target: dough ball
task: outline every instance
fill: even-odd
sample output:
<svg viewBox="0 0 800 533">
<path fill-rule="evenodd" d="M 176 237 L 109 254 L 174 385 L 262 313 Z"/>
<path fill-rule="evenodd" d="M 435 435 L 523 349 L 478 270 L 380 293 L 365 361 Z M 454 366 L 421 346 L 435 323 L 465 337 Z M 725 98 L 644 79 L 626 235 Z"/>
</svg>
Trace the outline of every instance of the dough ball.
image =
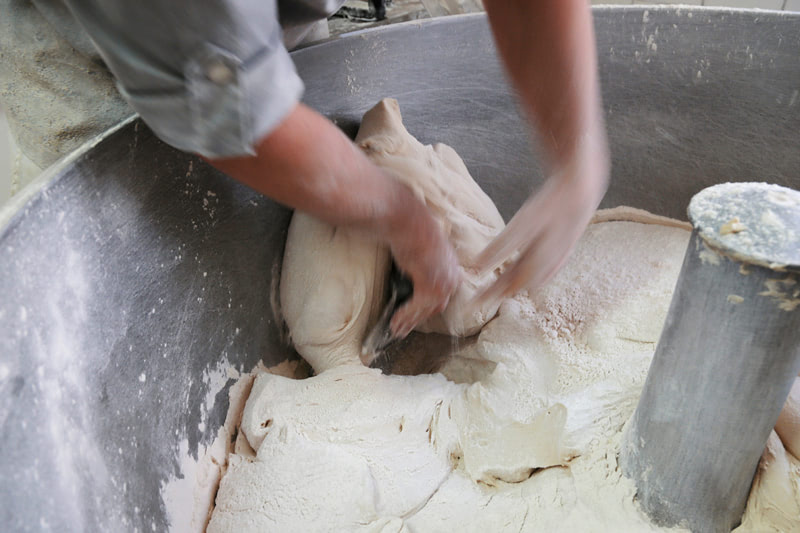
<svg viewBox="0 0 800 533">
<path fill-rule="evenodd" d="M 375 321 L 383 303 L 385 282 L 389 267 L 389 252 L 375 240 L 350 228 L 337 228 L 297 211 L 291 221 L 284 255 L 280 287 L 281 310 L 295 347 L 317 373 L 342 364 L 360 364 L 361 344 L 368 328 Z"/>
</svg>

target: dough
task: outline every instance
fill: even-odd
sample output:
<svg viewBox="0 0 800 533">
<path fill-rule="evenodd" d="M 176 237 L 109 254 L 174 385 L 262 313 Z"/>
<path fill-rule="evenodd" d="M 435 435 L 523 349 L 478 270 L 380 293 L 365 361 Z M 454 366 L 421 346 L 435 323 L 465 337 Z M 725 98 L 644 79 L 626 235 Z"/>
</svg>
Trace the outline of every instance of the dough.
<svg viewBox="0 0 800 533">
<path fill-rule="evenodd" d="M 643 223 L 618 220 L 620 212 L 607 213 L 610 221 L 590 225 L 564 269 L 543 289 L 523 293 L 471 316 L 460 315 L 458 304 L 485 282 L 469 271 L 476 253 L 503 224 L 450 148 L 422 146 L 403 129 L 396 102 L 385 100 L 367 114 L 357 140 L 374 161 L 405 182 L 431 206 L 455 247 L 469 279 L 443 317 L 424 326 L 430 330 L 463 333 L 481 330 L 476 342 L 463 344 L 437 374 L 413 376 L 384 375 L 360 364 L 361 339 L 380 308 L 389 255 L 365 236 L 330 227 L 298 213 L 294 218 L 288 239 L 281 286 L 282 307 L 296 348 L 313 365 L 316 376 L 299 380 L 265 373 L 256 378 L 240 422 L 248 445 L 230 457 L 228 470 L 221 482 L 208 532 L 291 531 L 434 532 L 442 531 L 623 532 L 661 531 L 637 508 L 634 483 L 622 476 L 616 459 L 623 426 L 634 411 L 670 302 L 690 234 L 684 228 L 637 213 Z M 747 522 L 764 531 L 800 531 L 794 464 L 775 436 L 770 442 L 748 509 Z"/>
<path fill-rule="evenodd" d="M 472 345 L 465 347 L 438 375 L 388 376 L 358 364 L 338 365 L 302 381 L 264 373 L 255 380 L 240 426 L 257 457 L 234 456 L 220 487 L 208 532 L 253 531 L 499 531 L 655 531 L 635 505 L 633 484 L 619 473 L 615 458 L 621 429 L 635 407 L 658 336 L 658 327 L 643 328 L 628 342 L 630 319 L 640 313 L 642 301 L 658 310 L 647 314 L 652 320 L 664 320 L 689 234 L 683 229 L 626 222 L 608 222 L 590 227 L 568 265 L 552 282 L 557 286 L 573 285 L 573 290 L 557 302 L 547 290 L 506 300 Z M 617 338 L 596 350 L 585 333 L 598 328 Z M 626 252 L 631 262 L 607 267 Z M 448 376 L 478 378 L 455 383 Z M 462 371 L 476 365 L 471 374 Z"/>
<path fill-rule="evenodd" d="M 800 375 L 795 380 L 788 397 L 776 423 L 775 428 L 787 451 L 791 453 L 795 458 L 800 459 Z"/>
<path fill-rule="evenodd" d="M 758 467 L 741 525 L 734 533 L 757 532 L 791 532 L 800 531 L 800 461 L 787 452 L 777 433 L 772 431 Z"/>
<path fill-rule="evenodd" d="M 594 224 L 603 222 L 618 221 L 627 221 L 681 228 L 691 232 L 692 226 L 690 222 L 676 220 L 671 218 L 653 214 L 647 211 L 627 206 L 617 206 L 619 207 L 598 210 L 590 222 Z"/>
<path fill-rule="evenodd" d="M 382 308 L 384 296 L 384 286 L 389 266 L 389 253 L 383 246 L 361 232 L 346 228 L 336 228 L 303 213 L 295 212 L 289 228 L 281 273 L 280 292 L 281 310 L 295 347 L 317 373 L 345 364 L 360 364 L 361 343 L 369 326 L 373 324 Z"/>
<path fill-rule="evenodd" d="M 453 247 L 464 272 L 464 279 L 444 312 L 417 328 L 418 330 L 463 336 L 475 334 L 496 312 L 498 303 L 489 302 L 465 315 L 465 303 L 471 300 L 481 286 L 491 283 L 496 277 L 494 272 L 481 280 L 474 267 L 477 256 L 504 227 L 504 222 L 492 201 L 472 178 L 462 160 L 452 148 L 444 144 L 424 145 L 408 133 L 404 126 L 397 101 L 392 99 L 384 99 L 365 114 L 355 141 L 375 164 L 410 188 L 428 207 L 440 224 Z"/>
<path fill-rule="evenodd" d="M 294 215 L 290 226 L 282 269 L 280 296 L 282 312 L 296 348 L 318 373 L 338 365 L 358 363 L 363 334 L 374 322 L 382 308 L 389 257 L 388 251 L 362 232 L 351 228 L 335 228 L 299 211 Z M 451 242 L 464 271 L 464 281 L 453 296 L 444 312 L 420 326 L 419 330 L 465 336 L 475 334 L 496 313 L 498 303 L 488 303 L 466 314 L 464 305 L 482 285 L 496 279 L 494 272 L 480 278 L 473 267 L 476 256 L 504 226 L 502 218 L 491 200 L 472 179 L 462 161 L 451 147 L 440 144 L 425 147 L 405 130 L 396 100 L 385 99 L 366 113 L 356 140 L 370 159 L 392 176 L 406 184 L 429 207 Z"/>
</svg>

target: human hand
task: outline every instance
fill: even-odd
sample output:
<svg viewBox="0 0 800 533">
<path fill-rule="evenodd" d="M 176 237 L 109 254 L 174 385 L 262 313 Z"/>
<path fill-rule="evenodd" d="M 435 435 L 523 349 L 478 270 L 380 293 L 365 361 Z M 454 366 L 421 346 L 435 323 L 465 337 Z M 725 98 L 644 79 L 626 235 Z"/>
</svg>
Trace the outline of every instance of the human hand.
<svg viewBox="0 0 800 533">
<path fill-rule="evenodd" d="M 386 229 L 386 237 L 396 264 L 401 271 L 412 280 L 413 290 L 411 298 L 394 313 L 390 325 L 393 336 L 397 338 L 404 338 L 418 325 L 430 317 L 444 310 L 461 279 L 461 270 L 454 250 L 439 225 L 423 203 L 411 196 L 411 200 L 405 203 L 401 216 Z"/>
<path fill-rule="evenodd" d="M 475 298 L 475 302 L 486 302 L 510 296 L 524 287 L 537 287 L 547 282 L 561 267 L 591 219 L 605 192 L 608 181 L 609 164 L 604 135 L 600 135 L 591 149 L 587 149 L 573 157 L 552 174 L 539 191 L 528 199 L 505 228 L 486 248 L 478 257 L 477 266 L 481 272 L 493 270 L 515 255 L 513 261 L 496 281 Z"/>
</svg>

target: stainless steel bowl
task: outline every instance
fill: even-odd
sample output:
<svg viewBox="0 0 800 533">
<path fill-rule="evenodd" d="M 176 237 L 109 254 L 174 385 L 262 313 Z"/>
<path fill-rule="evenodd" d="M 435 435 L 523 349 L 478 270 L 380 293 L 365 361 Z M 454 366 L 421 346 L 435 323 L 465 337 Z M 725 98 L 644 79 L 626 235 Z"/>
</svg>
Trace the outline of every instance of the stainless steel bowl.
<svg viewBox="0 0 800 533">
<path fill-rule="evenodd" d="M 280 260 L 290 212 L 220 174 L 196 158 L 164 145 L 138 120 L 118 127 L 60 164 L 0 213 L 0 499 L 0 521 L 5 531 L 163 531 L 169 527 L 158 488 L 178 471 L 178 444 L 185 439 L 191 454 L 213 438 L 225 415 L 227 386 L 217 394 L 212 410 L 205 412 L 213 384 L 202 378 L 222 362 L 247 371 L 260 359 L 271 365 L 294 353 L 283 344 L 270 305 L 271 288 Z M 691 195 L 718 182 L 762 180 L 800 188 L 800 14 L 689 8 L 616 7 L 595 9 L 601 76 L 613 157 L 613 180 L 603 206 L 626 204 L 682 219 Z M 294 59 L 307 87 L 304 100 L 353 134 L 363 112 L 384 96 L 399 99 L 408 130 L 422 141 L 452 144 L 507 219 L 542 179 L 525 127 L 499 65 L 485 17 L 476 15 L 408 23 L 355 34 L 295 52 Z"/>
</svg>

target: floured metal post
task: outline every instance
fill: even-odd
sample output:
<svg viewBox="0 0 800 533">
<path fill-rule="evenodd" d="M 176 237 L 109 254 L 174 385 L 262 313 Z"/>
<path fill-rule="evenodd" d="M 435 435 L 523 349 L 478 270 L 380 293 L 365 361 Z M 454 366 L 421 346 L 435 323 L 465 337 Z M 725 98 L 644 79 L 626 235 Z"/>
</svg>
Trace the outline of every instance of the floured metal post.
<svg viewBox="0 0 800 533">
<path fill-rule="evenodd" d="M 740 522 L 758 461 L 800 367 L 800 192 L 777 186 L 756 183 L 715 185 L 702 191 L 692 199 L 688 212 L 694 228 L 668 315 L 635 413 L 622 441 L 620 457 L 623 472 L 636 482 L 641 507 L 660 525 L 680 525 L 696 532 L 728 532 Z"/>
</svg>

